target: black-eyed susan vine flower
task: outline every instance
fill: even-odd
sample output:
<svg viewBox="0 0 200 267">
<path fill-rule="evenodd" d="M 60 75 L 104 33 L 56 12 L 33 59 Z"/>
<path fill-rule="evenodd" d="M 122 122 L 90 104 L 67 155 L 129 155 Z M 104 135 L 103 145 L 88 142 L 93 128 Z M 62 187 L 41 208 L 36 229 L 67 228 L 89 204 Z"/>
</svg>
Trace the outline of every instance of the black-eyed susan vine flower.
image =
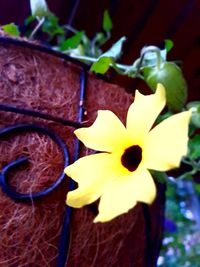
<svg viewBox="0 0 200 267">
<path fill-rule="evenodd" d="M 165 106 L 166 102 L 165 89 L 161 84 L 158 84 L 155 94 L 145 96 L 136 91 L 135 99 L 129 108 L 125 127 L 115 114 L 111 111 L 107 110 L 100 110 L 96 119 L 92 126 L 79 129 L 75 131 L 75 134 L 87 147 L 102 152 L 95 154 L 86 156 L 79 159 L 74 163 L 65 169 L 66 174 L 78 183 L 78 188 L 68 193 L 67 198 L 67 205 L 78 208 L 91 203 L 100 198 L 99 207 L 99 213 L 93 222 L 106 222 L 126 212 L 135 206 L 137 202 L 152 203 L 156 195 L 156 188 L 152 177 L 149 170 L 166 171 L 179 166 L 181 159 L 187 152 L 188 128 L 191 112 L 187 111 L 169 117 L 153 128 L 152 127 L 157 117 Z"/>
</svg>

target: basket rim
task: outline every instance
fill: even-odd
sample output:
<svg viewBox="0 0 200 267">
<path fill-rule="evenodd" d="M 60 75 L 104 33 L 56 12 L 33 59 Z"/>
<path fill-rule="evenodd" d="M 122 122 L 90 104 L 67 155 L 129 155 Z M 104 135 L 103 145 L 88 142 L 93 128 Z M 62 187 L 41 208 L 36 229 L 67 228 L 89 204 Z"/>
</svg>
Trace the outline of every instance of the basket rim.
<svg viewBox="0 0 200 267">
<path fill-rule="evenodd" d="M 16 45 L 16 46 L 30 49 L 50 55 L 60 58 L 75 64 L 83 68 L 88 71 L 90 67 L 84 63 L 65 54 L 59 51 L 54 50 L 48 46 L 43 44 L 38 44 L 31 42 L 27 39 L 27 40 L 22 39 L 19 37 L 16 38 L 4 36 L 0 36 L 0 44 L 5 44 Z"/>
</svg>

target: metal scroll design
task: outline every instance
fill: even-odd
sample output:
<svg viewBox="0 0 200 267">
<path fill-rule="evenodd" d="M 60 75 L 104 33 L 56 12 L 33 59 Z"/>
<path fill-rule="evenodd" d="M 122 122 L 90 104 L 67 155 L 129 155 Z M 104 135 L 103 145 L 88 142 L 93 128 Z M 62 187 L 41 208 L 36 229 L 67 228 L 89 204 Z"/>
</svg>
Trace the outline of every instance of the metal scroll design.
<svg viewBox="0 0 200 267">
<path fill-rule="evenodd" d="M 56 181 L 47 188 L 39 192 L 31 193 L 19 193 L 9 184 L 8 173 L 10 170 L 28 161 L 28 157 L 22 156 L 4 166 L 0 173 L 0 185 L 4 193 L 8 195 L 13 201 L 28 202 L 39 199 L 49 194 L 57 188 L 62 182 L 65 178 L 64 169 L 60 174 Z M 2 103 L 0 105 L 0 109 L 1 111 L 17 113 L 52 121 L 59 123 L 63 125 L 75 128 L 83 127 L 84 103 L 86 83 L 86 69 L 82 68 L 80 75 L 80 93 L 78 109 L 77 121 L 67 120 L 47 114 L 32 110 L 20 108 Z M 17 124 L 7 127 L 0 129 L 0 139 L 4 138 L 7 134 L 12 134 L 12 135 L 26 131 L 32 131 L 44 134 L 53 140 L 58 146 L 62 153 L 64 161 L 64 168 L 69 164 L 69 156 L 68 149 L 65 143 L 62 138 L 50 129 L 41 125 L 33 124 L 27 123 L 29 124 Z M 66 266 L 66 264 L 69 252 L 70 242 L 70 224 L 72 212 L 72 208 L 68 206 L 65 207 L 62 229 L 60 237 L 59 247 L 58 245 L 59 251 L 57 265 L 58 267 L 62 267 Z M 73 161 L 77 160 L 79 156 L 80 146 L 79 140 L 75 139 Z M 70 178 L 69 185 L 69 190 L 75 189 L 76 185 L 74 181 Z"/>
<path fill-rule="evenodd" d="M 62 171 L 59 176 L 54 183 L 47 188 L 39 192 L 33 193 L 20 193 L 16 191 L 13 187 L 11 187 L 8 181 L 8 174 L 10 170 L 28 161 L 28 159 L 26 156 L 22 156 L 17 159 L 13 161 L 12 161 L 5 166 L 3 168 L 0 174 L 0 182 L 3 192 L 5 193 L 11 198 L 16 201 L 25 202 L 33 200 L 35 200 L 44 196 L 45 196 L 53 191 L 61 184 L 65 177 L 65 173 Z M 66 167 L 69 163 L 69 159 L 68 150 L 63 140 L 56 134 L 46 127 L 37 125 L 35 124 L 18 124 L 4 128 L 0 131 L 0 138 L 1 138 L 8 135 L 18 133 L 16 132 L 29 131 L 35 131 L 46 135 L 52 139 L 59 147 L 63 155 L 64 163 L 64 167 Z"/>
</svg>

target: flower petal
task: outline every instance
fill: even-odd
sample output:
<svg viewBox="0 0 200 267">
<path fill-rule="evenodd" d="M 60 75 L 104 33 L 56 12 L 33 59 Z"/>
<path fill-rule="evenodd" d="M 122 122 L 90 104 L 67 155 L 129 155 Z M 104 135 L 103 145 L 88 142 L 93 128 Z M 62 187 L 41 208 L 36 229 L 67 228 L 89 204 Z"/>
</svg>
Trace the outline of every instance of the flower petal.
<svg viewBox="0 0 200 267">
<path fill-rule="evenodd" d="M 155 94 L 153 94 L 145 96 L 139 93 L 139 91 L 136 91 L 134 103 L 131 105 L 128 111 L 127 118 L 127 129 L 133 138 L 136 143 L 141 144 L 143 140 L 144 135 L 148 133 L 157 117 L 164 107 L 166 102 L 165 93 L 165 88 L 160 84 L 158 84 L 157 87 Z"/>
<path fill-rule="evenodd" d="M 132 208 L 136 205 L 137 201 L 148 203 L 152 203 L 155 197 L 156 193 L 156 189 L 150 172 L 142 168 L 130 174 L 125 177 L 121 177 L 121 179 L 115 180 L 110 182 L 106 188 L 100 200 L 99 209 L 99 215 L 95 218 L 94 222 L 105 222 L 110 220 L 121 214 L 128 212 L 128 210 Z"/>
<path fill-rule="evenodd" d="M 77 207 L 78 208 L 91 203 L 99 198 L 102 194 L 103 190 L 105 186 L 113 177 L 119 170 L 115 160 L 114 160 L 112 155 L 107 153 L 98 153 L 100 154 L 95 154 L 83 157 L 78 160 L 73 164 L 65 168 L 65 173 L 70 177 L 77 182 L 79 186 L 78 189 L 72 191 L 68 193 L 67 198 L 67 204 L 73 207 Z"/>
<path fill-rule="evenodd" d="M 148 135 L 146 144 L 144 145 L 143 160 L 146 167 L 150 169 L 154 169 L 160 171 L 165 171 L 169 170 L 173 168 L 179 167 L 181 158 L 187 154 L 188 130 L 189 122 L 191 115 L 191 111 L 187 111 L 172 116 L 160 123 L 160 124 L 150 131 L 149 135 Z"/>
<path fill-rule="evenodd" d="M 127 143 L 127 134 L 126 129 L 122 123 L 118 118 L 112 111 L 106 110 L 100 110 L 96 119 L 92 126 L 85 128 L 81 128 L 75 131 L 74 133 L 76 134 L 77 138 L 83 142 L 86 147 L 99 151 L 104 151 L 109 152 L 116 151 L 119 147 L 124 145 L 125 148 L 127 146 L 126 141 Z"/>
</svg>

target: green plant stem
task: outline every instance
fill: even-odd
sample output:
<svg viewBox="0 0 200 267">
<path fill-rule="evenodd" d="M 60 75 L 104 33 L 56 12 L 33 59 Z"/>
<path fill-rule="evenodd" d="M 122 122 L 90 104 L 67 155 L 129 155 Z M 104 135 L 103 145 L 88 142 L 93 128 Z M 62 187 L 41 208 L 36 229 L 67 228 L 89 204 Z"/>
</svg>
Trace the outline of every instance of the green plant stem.
<svg viewBox="0 0 200 267">
<path fill-rule="evenodd" d="M 70 57 L 81 60 L 88 61 L 93 63 L 97 61 L 97 59 L 95 58 L 90 57 L 86 56 L 72 55 L 70 55 Z M 65 52 L 68 53 L 68 51 Z"/>
<path fill-rule="evenodd" d="M 110 64 L 116 71 L 122 75 L 127 75 L 132 78 L 139 77 L 139 78 L 144 80 L 144 77 L 140 74 L 140 70 L 141 70 L 146 66 L 142 66 L 142 62 L 144 58 L 144 53 L 139 60 L 138 58 L 132 65 L 126 65 L 117 63 L 113 64 Z M 95 62 L 99 59 L 97 58 L 87 56 L 71 55 L 70 56 L 72 57 L 79 60 L 82 60 L 94 63 Z M 161 57 L 159 48 L 155 47 L 155 49 L 151 47 L 150 48 L 152 49 L 145 49 L 147 50 L 143 52 L 145 53 L 150 52 L 156 52 L 158 57 L 157 64 L 160 68 Z M 67 54 L 70 51 L 66 51 Z M 152 65 L 147 65 L 150 66 L 154 66 Z M 137 60 L 137 64 L 135 64 L 136 62 Z"/>
<path fill-rule="evenodd" d="M 97 61 L 99 59 L 95 58 L 94 58 L 86 56 L 73 55 L 72 57 L 76 59 L 88 61 L 93 63 Z M 118 68 L 125 71 L 128 69 L 126 68 L 131 68 L 133 72 L 133 70 L 132 65 L 125 65 L 116 63 L 117 68 Z M 135 70 L 136 72 L 136 67 Z"/>
<path fill-rule="evenodd" d="M 145 53 L 146 54 L 150 52 L 152 52 L 156 53 L 157 59 L 156 66 L 159 71 L 160 69 L 160 68 L 162 60 L 161 53 L 159 48 L 155 46 L 146 46 L 148 47 L 144 47 L 141 51 L 141 60 L 140 65 L 142 65 L 142 63 L 145 57 Z"/>
<path fill-rule="evenodd" d="M 45 21 L 45 17 L 43 17 L 43 18 L 38 20 L 38 23 L 32 32 L 29 37 L 29 39 L 33 39 L 33 38 L 44 22 Z"/>
<path fill-rule="evenodd" d="M 78 31 L 69 25 L 65 25 L 62 27 L 70 31 L 71 31 L 71 32 L 76 34 Z"/>
</svg>

